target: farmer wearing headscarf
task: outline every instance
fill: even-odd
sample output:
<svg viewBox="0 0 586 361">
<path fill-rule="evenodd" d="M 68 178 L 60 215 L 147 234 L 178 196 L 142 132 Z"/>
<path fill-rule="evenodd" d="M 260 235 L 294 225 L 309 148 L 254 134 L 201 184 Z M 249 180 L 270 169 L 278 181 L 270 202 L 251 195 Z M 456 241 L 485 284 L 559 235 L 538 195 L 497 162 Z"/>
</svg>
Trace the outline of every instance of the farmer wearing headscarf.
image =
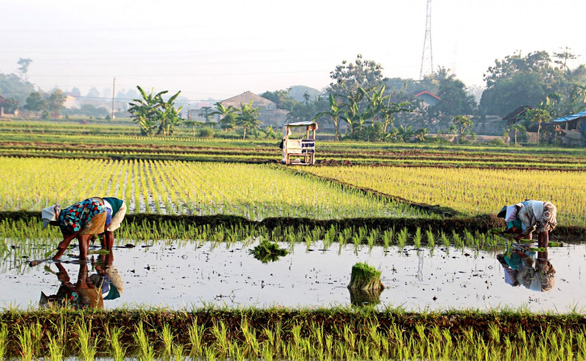
<svg viewBox="0 0 586 361">
<path fill-rule="evenodd" d="M 124 202 L 115 198 L 103 198 L 93 197 L 84 200 L 62 210 L 56 205 L 42 209 L 43 230 L 48 225 L 59 226 L 63 236 L 63 240 L 59 243 L 57 252 L 53 259 L 58 260 L 66 250 L 73 239 L 77 238 L 79 242 L 80 254 L 80 259 L 84 260 L 87 259 L 89 244 L 93 236 L 103 234 L 102 248 L 109 250 L 113 247 L 114 240 L 112 231 L 118 228 L 124 216 L 126 209 Z"/>
<path fill-rule="evenodd" d="M 528 200 L 511 206 L 504 206 L 499 213 L 498 217 L 504 218 L 509 232 L 517 234 L 517 240 L 524 238 L 531 239 L 534 231 L 538 231 L 538 242 L 540 247 L 547 247 L 549 239 L 549 234 L 557 225 L 557 208 L 551 202 L 547 202 L 532 200 Z"/>
</svg>

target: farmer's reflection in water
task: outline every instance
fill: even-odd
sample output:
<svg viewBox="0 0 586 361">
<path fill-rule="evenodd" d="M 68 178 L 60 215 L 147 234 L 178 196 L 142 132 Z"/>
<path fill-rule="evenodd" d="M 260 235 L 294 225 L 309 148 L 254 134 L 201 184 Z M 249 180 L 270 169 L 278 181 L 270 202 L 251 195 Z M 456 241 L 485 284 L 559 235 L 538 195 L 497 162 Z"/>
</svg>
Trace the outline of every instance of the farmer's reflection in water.
<svg viewBox="0 0 586 361">
<path fill-rule="evenodd" d="M 52 271 L 51 266 L 45 267 L 51 272 L 56 274 L 58 279 L 61 283 L 56 294 L 48 296 L 42 291 L 39 304 L 41 308 L 50 307 L 70 307 L 76 309 L 89 308 L 103 308 L 104 304 L 104 300 L 112 300 L 120 297 L 124 290 L 124 286 L 117 270 L 113 265 L 113 255 L 111 251 L 109 255 L 101 255 L 93 265 L 96 273 L 89 275 L 88 262 L 80 262 L 79 265 L 77 281 L 72 283 L 67 271 L 61 262 L 56 262 L 57 272 Z"/>
<path fill-rule="evenodd" d="M 507 246 L 507 251 L 503 254 L 496 255 L 498 260 L 504 268 L 504 273 L 505 282 L 515 287 L 521 285 L 534 291 L 545 292 L 549 291 L 553 288 L 555 281 L 554 277 L 556 272 L 551 263 L 549 262 L 547 248 L 532 249 L 527 246 L 521 246 L 514 244 L 511 246 Z"/>
</svg>

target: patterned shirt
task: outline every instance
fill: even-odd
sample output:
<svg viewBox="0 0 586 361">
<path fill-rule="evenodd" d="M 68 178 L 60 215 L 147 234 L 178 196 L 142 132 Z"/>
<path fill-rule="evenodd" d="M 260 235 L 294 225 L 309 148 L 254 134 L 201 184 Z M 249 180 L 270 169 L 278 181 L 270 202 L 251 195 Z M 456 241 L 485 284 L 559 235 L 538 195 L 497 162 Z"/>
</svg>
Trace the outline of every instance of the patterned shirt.
<svg viewBox="0 0 586 361">
<path fill-rule="evenodd" d="M 61 211 L 59 216 L 61 232 L 65 234 L 72 234 L 79 231 L 84 228 L 95 215 L 105 212 L 105 207 L 97 200 L 90 198 L 77 203 Z"/>
</svg>

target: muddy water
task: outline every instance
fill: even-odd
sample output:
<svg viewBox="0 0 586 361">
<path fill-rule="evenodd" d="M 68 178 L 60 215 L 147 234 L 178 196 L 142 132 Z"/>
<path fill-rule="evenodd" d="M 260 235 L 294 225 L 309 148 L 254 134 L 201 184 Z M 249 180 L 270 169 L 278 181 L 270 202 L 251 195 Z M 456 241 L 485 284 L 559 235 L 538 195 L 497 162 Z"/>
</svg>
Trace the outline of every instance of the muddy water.
<svg viewBox="0 0 586 361">
<path fill-rule="evenodd" d="M 252 257 L 248 252 L 256 244 L 215 245 L 211 243 L 180 245 L 155 241 L 149 248 L 139 244 L 134 248 L 115 248 L 113 264 L 117 269 L 124 286 L 119 298 L 104 301 L 104 308 L 147 306 L 161 306 L 176 309 L 214 305 L 267 307 L 271 306 L 304 307 L 349 305 L 351 300 L 348 286 L 352 265 L 357 262 L 366 262 L 382 271 L 382 281 L 387 287 L 382 293 L 377 307 L 400 306 L 408 310 L 483 309 L 527 307 L 531 311 L 538 312 L 546 310 L 563 313 L 575 308 L 582 310 L 586 300 L 583 270 L 586 258 L 586 245 L 569 245 L 557 248 L 549 248 L 548 259 L 555 270 L 553 287 L 548 292 L 540 292 L 521 285 L 515 287 L 505 282 L 505 271 L 496 256 L 504 250 L 491 252 L 440 248 L 416 250 L 409 246 L 404 249 L 390 248 L 387 253 L 380 247 L 356 249 L 352 244 L 341 248 L 336 243 L 325 251 L 319 243 L 308 248 L 305 244 L 297 244 L 291 249 L 289 244 L 280 245 L 292 252 L 277 261 L 264 264 Z M 57 264 L 46 263 L 33 268 L 17 267 L 5 270 L 0 275 L 0 302 L 1 306 L 36 307 L 41 291 L 48 295 L 57 293 L 61 283 L 51 271 L 57 272 Z M 76 282 L 81 265 L 70 263 L 62 263 L 72 282 Z M 90 264 L 89 274 L 95 273 Z"/>
</svg>

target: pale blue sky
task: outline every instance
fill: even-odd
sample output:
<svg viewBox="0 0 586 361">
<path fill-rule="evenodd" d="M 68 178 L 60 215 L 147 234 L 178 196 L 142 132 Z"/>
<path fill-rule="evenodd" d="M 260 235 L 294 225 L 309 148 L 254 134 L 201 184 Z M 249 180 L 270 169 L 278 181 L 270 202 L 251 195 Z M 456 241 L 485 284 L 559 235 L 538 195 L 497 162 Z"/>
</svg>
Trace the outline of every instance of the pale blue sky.
<svg viewBox="0 0 586 361">
<path fill-rule="evenodd" d="M 329 72 L 344 60 L 354 60 L 358 53 L 381 64 L 387 77 L 419 78 L 424 37 L 426 0 L 295 1 L 253 0 L 174 1 L 142 0 L 133 1 L 11 0 L 0 0 L 2 19 L 0 23 L 0 73 L 16 72 L 18 58 L 33 58 L 28 77 L 31 82 L 47 91 L 56 86 L 68 90 L 77 85 L 84 95 L 93 86 L 104 93 L 111 92 L 112 80 L 116 77 L 117 90 L 129 89 L 139 85 L 147 89 L 178 91 L 191 100 L 212 98 L 221 99 L 249 90 L 257 93 L 286 88 L 293 85 L 305 85 L 321 89 L 330 84 Z M 468 85 L 483 85 L 482 75 L 494 61 L 521 49 L 524 53 L 538 50 L 557 51 L 566 46 L 581 57 L 571 65 L 586 63 L 586 42 L 582 23 L 586 5 L 585 0 L 481 0 L 432 0 L 432 32 L 434 67 L 441 66 L 449 68 Z"/>
</svg>

